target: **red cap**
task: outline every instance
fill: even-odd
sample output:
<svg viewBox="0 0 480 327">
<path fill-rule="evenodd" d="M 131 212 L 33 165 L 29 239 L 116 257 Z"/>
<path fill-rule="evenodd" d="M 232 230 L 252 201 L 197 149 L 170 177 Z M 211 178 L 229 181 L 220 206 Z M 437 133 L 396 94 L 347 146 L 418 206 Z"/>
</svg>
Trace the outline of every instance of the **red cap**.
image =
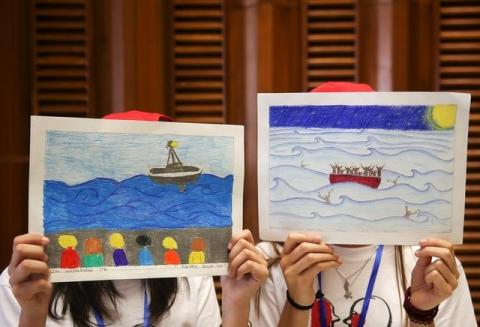
<svg viewBox="0 0 480 327">
<path fill-rule="evenodd" d="M 150 121 L 174 121 L 171 117 L 158 113 L 145 112 L 136 110 L 130 110 L 132 111 L 121 112 L 108 114 L 103 117 L 104 119 L 125 120 L 129 120 Z"/>
<path fill-rule="evenodd" d="M 375 90 L 367 84 L 362 83 L 342 82 L 325 82 L 311 90 L 310 92 L 375 92 Z"/>
</svg>

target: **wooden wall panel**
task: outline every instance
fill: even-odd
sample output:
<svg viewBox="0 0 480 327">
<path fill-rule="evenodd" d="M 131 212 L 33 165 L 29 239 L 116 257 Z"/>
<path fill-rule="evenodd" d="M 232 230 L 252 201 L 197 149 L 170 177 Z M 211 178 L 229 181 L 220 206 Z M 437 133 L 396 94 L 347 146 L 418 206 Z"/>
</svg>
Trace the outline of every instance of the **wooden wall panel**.
<svg viewBox="0 0 480 327">
<path fill-rule="evenodd" d="M 29 110 L 30 106 L 29 97 L 30 92 L 29 83 L 30 74 L 29 59 L 29 7 L 27 1 L 5 0 L 0 2 L 0 67 L 2 82 L 0 89 L 0 120 L 2 124 L 0 131 L 0 138 L 2 142 L 0 148 L 0 206 L 0 270 L 7 266 L 10 260 L 13 238 L 17 235 L 27 232 L 27 200 L 29 132 Z"/>
<path fill-rule="evenodd" d="M 32 47 L 33 51 L 33 99 L 32 113 L 43 115 L 61 115 L 83 117 L 90 116 L 94 111 L 94 106 L 92 93 L 93 88 L 91 55 L 92 43 L 92 25 L 91 2 L 87 0 L 34 0 L 32 9 L 33 21 Z"/>
<path fill-rule="evenodd" d="M 437 60 L 436 81 L 436 89 L 444 91 L 466 92 L 472 94 L 468 147 L 466 201 L 464 236 L 464 245 L 457 248 L 457 253 L 466 271 L 470 287 L 478 322 L 480 322 L 480 191 L 480 2 L 443 0 L 436 7 L 438 26 L 438 46 L 436 56 Z"/>
<path fill-rule="evenodd" d="M 303 30 L 304 54 L 304 73 L 303 82 L 305 91 L 311 89 L 326 81 L 354 81 L 358 80 L 358 58 L 357 54 L 358 50 L 357 46 L 358 38 L 357 27 L 358 29 L 357 8 L 356 1 L 352 0 L 304 0 L 302 8 L 304 25 Z"/>
<path fill-rule="evenodd" d="M 171 66 L 172 114 L 177 121 L 217 123 L 225 122 L 226 101 L 225 86 L 225 11 L 224 0 L 171 0 L 171 27 L 170 31 L 171 41 Z"/>
</svg>

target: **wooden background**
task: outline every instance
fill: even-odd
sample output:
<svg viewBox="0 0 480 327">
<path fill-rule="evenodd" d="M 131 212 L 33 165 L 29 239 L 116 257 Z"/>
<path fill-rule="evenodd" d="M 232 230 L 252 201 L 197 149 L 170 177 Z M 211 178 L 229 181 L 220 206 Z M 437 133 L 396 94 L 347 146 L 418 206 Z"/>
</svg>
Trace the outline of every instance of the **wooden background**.
<svg viewBox="0 0 480 327">
<path fill-rule="evenodd" d="M 467 273 L 478 320 L 480 314 L 480 1 L 452 0 L 194 0 L 1 0 L 0 5 L 0 113 L 2 145 L 0 155 L 0 268 L 8 265 L 13 237 L 27 231 L 29 116 L 33 114 L 84 117 L 100 117 L 108 112 L 136 109 L 169 114 L 179 121 L 244 124 L 246 140 L 246 170 L 244 204 L 244 225 L 257 235 L 256 120 L 256 93 L 306 91 L 324 81 L 356 81 L 368 83 L 379 91 L 464 91 L 473 94 L 470 121 L 464 244 L 456 249 Z"/>
</svg>

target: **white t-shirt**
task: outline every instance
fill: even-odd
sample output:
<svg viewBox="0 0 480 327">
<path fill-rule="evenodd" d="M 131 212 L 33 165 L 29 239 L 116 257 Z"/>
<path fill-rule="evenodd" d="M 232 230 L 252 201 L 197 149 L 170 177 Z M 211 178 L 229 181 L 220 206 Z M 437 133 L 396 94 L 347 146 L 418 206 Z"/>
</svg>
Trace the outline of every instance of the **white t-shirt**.
<svg viewBox="0 0 480 327">
<path fill-rule="evenodd" d="M 370 259 L 363 269 L 356 275 L 349 279 L 352 298 L 345 299 L 344 280 L 335 269 L 330 269 L 322 273 L 322 289 L 329 309 L 326 314 L 327 321 L 333 321 L 332 326 L 351 326 L 352 312 L 361 313 L 363 301 L 375 258 L 375 246 L 352 248 L 333 246 L 335 252 L 343 262 L 339 269 L 343 275 L 347 277 L 356 272 L 366 261 Z M 389 326 L 403 326 L 402 321 L 406 321 L 406 315 L 403 309 L 403 292 L 397 281 L 397 277 L 395 265 L 395 246 L 385 246 L 377 276 L 364 326 L 384 327 Z M 280 265 L 276 263 L 270 269 L 270 276 L 261 287 L 259 304 L 252 300 L 250 315 L 251 326 L 277 326 L 286 300 L 286 294 L 287 288 Z M 471 327 L 477 326 L 471 298 L 465 274 L 459 260 L 457 264 L 460 275 L 457 288 L 449 298 L 441 303 L 435 321 L 435 327 L 450 327 L 454 326 Z M 415 248 L 409 247 L 404 247 L 404 257 L 406 276 L 408 285 L 416 259 L 414 252 Z M 262 242 L 256 246 L 268 257 L 277 257 L 272 243 Z M 310 312 L 310 326 L 321 326 L 317 319 L 312 322 L 313 308 Z M 315 291 L 319 289 L 316 279 L 315 284 Z"/>
<path fill-rule="evenodd" d="M 213 283 L 212 277 L 187 277 L 189 278 L 178 278 L 178 289 L 174 303 L 168 312 L 163 315 L 160 320 L 157 321 L 154 326 L 179 326 L 183 327 L 196 326 L 220 326 L 221 322 L 220 312 Z M 142 280 L 117 280 L 113 282 L 119 293 L 125 296 L 118 299 L 118 317 L 112 325 L 107 322 L 107 326 L 133 326 L 140 323 L 143 327 L 144 309 L 144 290 Z M 20 314 L 20 307 L 15 298 L 11 290 L 7 269 L 6 268 L 0 276 L 0 326 L 18 326 L 18 322 Z M 65 319 L 57 321 L 48 317 L 46 326 L 52 326 L 73 327 L 73 323 L 68 311 Z M 57 312 L 60 312 L 63 305 L 60 300 Z M 91 321 L 96 321 L 92 314 Z"/>
</svg>

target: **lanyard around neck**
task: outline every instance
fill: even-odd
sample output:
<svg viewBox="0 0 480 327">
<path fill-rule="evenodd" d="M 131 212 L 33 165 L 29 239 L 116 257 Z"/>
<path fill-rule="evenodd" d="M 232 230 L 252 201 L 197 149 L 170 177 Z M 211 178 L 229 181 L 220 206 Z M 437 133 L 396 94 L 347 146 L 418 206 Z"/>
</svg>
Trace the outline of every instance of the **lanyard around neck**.
<svg viewBox="0 0 480 327">
<path fill-rule="evenodd" d="M 144 311 L 143 326 L 145 327 L 149 327 L 150 325 L 150 312 L 146 287 L 144 290 Z M 97 324 L 98 327 L 106 327 L 106 325 L 101 313 L 94 308 L 94 313 Z"/>
<path fill-rule="evenodd" d="M 379 245 L 376 251 L 375 259 L 374 263 L 367 288 L 364 299 L 361 313 L 358 326 L 363 327 L 368 310 L 372 294 L 376 279 L 380 264 L 383 251 L 383 245 Z M 321 276 L 320 272 L 317 277 L 318 277 L 319 297 L 320 321 L 321 327 L 327 327 L 326 320 L 326 315 L 324 303 L 324 299 L 322 291 Z"/>
</svg>

